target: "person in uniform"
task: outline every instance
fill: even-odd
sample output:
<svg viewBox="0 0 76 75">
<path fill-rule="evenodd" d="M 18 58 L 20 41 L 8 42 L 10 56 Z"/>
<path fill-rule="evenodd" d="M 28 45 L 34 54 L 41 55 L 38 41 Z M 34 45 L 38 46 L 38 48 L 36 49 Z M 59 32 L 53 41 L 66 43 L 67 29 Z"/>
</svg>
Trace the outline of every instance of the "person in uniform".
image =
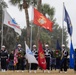
<svg viewBox="0 0 76 75">
<path fill-rule="evenodd" d="M 1 62 L 1 66 L 2 72 L 5 72 L 7 69 L 7 64 L 8 54 L 7 49 L 6 51 L 4 44 L 1 48 L 0 53 Z"/>
<path fill-rule="evenodd" d="M 37 61 L 38 59 L 38 53 L 36 45 L 33 45 L 32 52 L 36 59 Z M 35 70 L 34 71 L 35 74 L 38 67 L 38 64 L 36 63 L 31 63 L 31 68 L 30 72 L 31 72 L 31 70 Z"/>
<path fill-rule="evenodd" d="M 24 71 L 24 66 L 25 60 L 24 62 L 25 58 L 25 52 L 21 46 L 21 44 L 18 44 L 17 49 L 15 50 L 19 50 L 17 52 L 17 57 L 18 61 L 17 66 L 17 70 L 23 70 L 21 71 L 24 72 L 23 69 Z M 17 71 L 17 72 L 18 72 L 19 71 Z"/>
<path fill-rule="evenodd" d="M 47 45 L 46 43 L 44 51 L 45 55 L 47 68 L 45 68 L 49 71 L 47 72 L 50 73 L 49 69 L 50 71 L 50 61 L 51 53 L 49 47 L 48 43 Z M 45 73 L 45 70 L 44 71 Z"/>
<path fill-rule="evenodd" d="M 63 70 L 65 74 L 66 72 L 67 74 L 67 62 L 68 52 L 65 48 L 65 45 L 63 43 L 62 48 L 62 53 L 60 66 L 60 72 L 61 74 Z"/>
</svg>

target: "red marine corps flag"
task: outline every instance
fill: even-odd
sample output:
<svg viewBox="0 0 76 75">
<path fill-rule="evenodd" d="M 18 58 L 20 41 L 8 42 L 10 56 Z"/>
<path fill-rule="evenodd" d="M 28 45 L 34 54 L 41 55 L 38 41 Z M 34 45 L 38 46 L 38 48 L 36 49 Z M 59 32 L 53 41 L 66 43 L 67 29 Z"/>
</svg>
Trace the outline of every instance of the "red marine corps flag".
<svg viewBox="0 0 76 75">
<path fill-rule="evenodd" d="M 42 45 L 39 41 L 39 45 L 38 56 L 38 62 L 39 66 L 45 70 L 46 68 L 46 61 L 43 48 L 42 49 Z"/>
<path fill-rule="evenodd" d="M 40 26 L 51 31 L 52 31 L 52 28 L 53 22 L 51 21 L 42 14 L 36 9 L 34 7 L 34 18 L 33 23 L 37 25 L 38 26 Z"/>
</svg>

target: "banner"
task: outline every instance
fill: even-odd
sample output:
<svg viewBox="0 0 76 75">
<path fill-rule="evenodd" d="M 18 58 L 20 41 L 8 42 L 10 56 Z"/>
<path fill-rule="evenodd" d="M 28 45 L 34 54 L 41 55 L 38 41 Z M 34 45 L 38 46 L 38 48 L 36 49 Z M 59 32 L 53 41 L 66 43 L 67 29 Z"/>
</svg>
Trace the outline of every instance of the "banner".
<svg viewBox="0 0 76 75">
<path fill-rule="evenodd" d="M 21 34 L 21 30 L 20 26 L 16 23 L 14 19 L 12 18 L 11 17 L 6 10 L 2 10 L 4 11 L 4 19 L 3 24 L 4 24 L 14 29 L 16 33 L 17 32 L 20 36 Z"/>
<path fill-rule="evenodd" d="M 34 7 L 34 18 L 33 23 L 37 25 L 38 26 L 42 27 L 48 30 L 52 31 L 53 22 L 47 18 L 36 9 Z"/>
<path fill-rule="evenodd" d="M 42 45 L 40 41 L 39 43 L 39 47 L 38 54 L 38 62 L 40 67 L 44 69 L 46 69 L 46 61 L 43 48 L 42 49 Z"/>
<path fill-rule="evenodd" d="M 38 65 L 38 62 L 31 51 L 27 45 L 28 44 L 25 44 L 26 48 L 26 58 L 28 61 L 28 63 L 37 63 Z"/>
</svg>

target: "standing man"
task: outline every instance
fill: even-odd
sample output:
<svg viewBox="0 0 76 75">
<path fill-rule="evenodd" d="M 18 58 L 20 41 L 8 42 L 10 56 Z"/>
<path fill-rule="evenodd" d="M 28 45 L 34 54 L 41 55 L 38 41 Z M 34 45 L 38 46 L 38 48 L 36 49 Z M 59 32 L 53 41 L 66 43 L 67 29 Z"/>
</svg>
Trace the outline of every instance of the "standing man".
<svg viewBox="0 0 76 75">
<path fill-rule="evenodd" d="M 17 65 L 17 70 L 23 70 L 21 71 L 24 72 L 23 69 L 24 71 L 24 66 L 25 60 L 24 62 L 25 58 L 25 51 L 22 49 L 21 44 L 18 44 L 16 51 L 17 50 L 18 50 L 17 55 L 18 62 Z M 19 71 L 17 71 L 17 72 L 18 72 Z"/>
<path fill-rule="evenodd" d="M 6 60 L 8 59 L 8 55 L 7 50 L 6 51 L 4 44 L 1 48 L 0 52 L 1 64 L 1 68 L 2 72 L 5 72 L 7 69 L 7 61 Z"/>
<path fill-rule="evenodd" d="M 48 43 L 47 45 L 46 43 L 44 51 L 45 55 L 47 68 L 45 68 L 49 71 L 47 72 L 50 73 L 49 69 L 50 71 L 50 61 L 51 53 L 49 47 Z M 45 73 L 45 70 L 44 71 Z"/>
<path fill-rule="evenodd" d="M 67 62 L 68 52 L 65 48 L 65 45 L 63 43 L 62 47 L 62 51 L 61 62 L 60 68 L 60 72 L 61 74 L 63 70 L 65 74 L 66 72 L 67 74 Z"/>
<path fill-rule="evenodd" d="M 33 45 L 32 52 L 36 59 L 37 61 L 38 59 L 38 53 L 36 45 Z M 36 63 L 31 63 L 31 69 L 32 71 L 33 69 L 35 74 L 38 67 L 38 64 Z M 31 72 L 31 71 L 30 70 L 30 72 Z"/>
</svg>

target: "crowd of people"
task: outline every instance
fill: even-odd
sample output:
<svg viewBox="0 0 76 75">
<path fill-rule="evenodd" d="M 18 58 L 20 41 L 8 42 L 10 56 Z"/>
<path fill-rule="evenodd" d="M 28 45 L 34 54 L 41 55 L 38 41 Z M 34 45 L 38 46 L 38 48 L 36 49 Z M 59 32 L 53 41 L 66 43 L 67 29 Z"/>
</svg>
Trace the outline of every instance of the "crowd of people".
<svg viewBox="0 0 76 75">
<path fill-rule="evenodd" d="M 17 70 L 18 73 L 19 71 L 20 69 L 23 73 L 25 69 L 27 69 L 26 65 L 27 67 L 26 63 L 27 65 L 28 63 L 25 56 L 26 55 L 25 51 L 22 47 L 21 44 L 18 44 L 16 49 L 11 51 L 9 54 L 4 45 L 2 46 L 0 51 L 1 65 L 1 71 L 4 72 L 7 70 Z M 51 69 L 52 71 L 53 68 L 56 69 L 54 70 L 59 69 L 59 71 L 61 74 L 63 70 L 66 74 L 68 67 L 67 66 L 68 62 L 67 58 L 68 56 L 68 52 L 65 48 L 65 45 L 62 45 L 62 50 L 61 51 L 52 49 L 51 51 L 50 48 L 48 44 L 45 44 L 44 52 L 46 61 L 46 67 L 47 65 L 46 69 L 45 71 L 44 69 L 43 72 L 45 73 L 47 69 L 47 71 L 49 74 Z M 32 65 L 28 67 L 30 67 L 29 70 L 30 74 L 31 73 L 33 69 L 35 74 L 37 70 L 37 69 L 41 69 L 41 70 L 43 69 L 39 67 L 38 64 L 34 63 L 29 63 Z M 33 45 L 33 46 L 32 50 L 31 50 L 34 55 L 37 61 L 38 59 L 38 51 L 36 45 Z"/>
</svg>

